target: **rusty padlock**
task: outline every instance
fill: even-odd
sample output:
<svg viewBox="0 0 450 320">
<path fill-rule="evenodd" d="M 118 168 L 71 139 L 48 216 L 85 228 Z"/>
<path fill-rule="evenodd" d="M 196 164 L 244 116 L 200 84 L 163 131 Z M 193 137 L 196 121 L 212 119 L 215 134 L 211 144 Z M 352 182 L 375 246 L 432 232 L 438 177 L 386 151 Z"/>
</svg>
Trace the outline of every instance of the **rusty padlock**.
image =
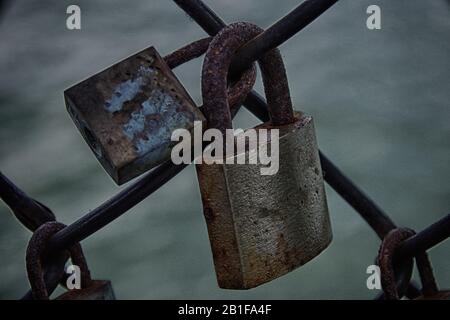
<svg viewBox="0 0 450 320">
<path fill-rule="evenodd" d="M 170 141 L 173 130 L 181 128 L 192 131 L 194 127 L 194 121 L 204 122 L 205 118 L 171 70 L 157 52 L 154 47 L 150 47 L 123 60 L 79 83 L 64 91 L 67 110 L 84 138 L 104 168 L 117 184 L 121 184 L 152 168 L 170 158 L 171 147 L 177 142 Z"/>
<path fill-rule="evenodd" d="M 416 234 L 413 230 L 406 228 L 396 228 L 398 229 L 391 230 L 384 238 L 380 247 L 378 255 L 377 262 L 380 268 L 380 275 L 382 288 L 386 299 L 389 300 L 398 300 L 402 297 L 399 294 L 394 269 L 394 255 L 395 251 L 399 246 L 403 242 Z M 435 279 L 433 273 L 432 267 L 426 252 L 422 252 L 415 256 L 417 267 L 422 285 L 422 295 L 414 299 L 417 300 L 450 300 L 450 290 L 439 290 Z M 408 275 L 410 279 L 412 274 Z"/>
<path fill-rule="evenodd" d="M 49 300 L 49 295 L 43 277 L 42 256 L 45 250 L 46 244 L 52 235 L 64 228 L 64 224 L 56 222 L 47 222 L 39 227 L 33 234 L 28 244 L 26 256 L 26 264 L 28 277 L 32 290 L 33 298 L 40 300 Z M 72 289 L 64 293 L 55 299 L 59 300 L 115 300 L 115 295 L 110 281 L 106 280 L 92 280 L 89 269 L 80 244 L 77 244 L 68 249 L 73 264 L 79 267 L 80 271 L 81 289 Z"/>
<path fill-rule="evenodd" d="M 279 50 L 274 49 L 264 55 L 259 61 L 269 108 L 270 120 L 254 129 L 279 129 L 279 172 L 274 175 L 260 175 L 261 165 L 215 164 L 200 164 L 196 166 L 205 217 L 212 249 L 218 283 L 220 287 L 232 289 L 248 289 L 269 281 L 295 269 L 314 258 L 328 246 L 332 239 L 332 235 L 320 162 L 312 118 L 293 111 L 285 70 Z M 204 109 L 208 127 L 220 129 L 223 135 L 226 129 L 232 128 L 232 124 L 226 92 L 228 68 L 235 52 L 239 47 L 262 32 L 260 28 L 247 23 L 235 23 L 224 28 L 214 37 L 206 54 L 202 74 L 202 90 Z"/>
</svg>

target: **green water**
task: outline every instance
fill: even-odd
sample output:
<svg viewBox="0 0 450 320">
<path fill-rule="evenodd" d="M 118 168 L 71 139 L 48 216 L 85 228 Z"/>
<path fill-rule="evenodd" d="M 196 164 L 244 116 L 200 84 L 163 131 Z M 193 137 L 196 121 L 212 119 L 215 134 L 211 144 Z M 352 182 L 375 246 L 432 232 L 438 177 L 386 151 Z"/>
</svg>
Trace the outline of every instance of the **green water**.
<svg viewBox="0 0 450 320">
<path fill-rule="evenodd" d="M 294 105 L 314 117 L 320 149 L 386 211 L 397 224 L 420 230 L 450 212 L 450 58 L 450 6 L 448 1 L 394 0 L 365 1 L 342 0 L 306 29 L 281 47 L 287 68 Z M 62 93 L 64 89 L 115 62 L 150 45 L 155 45 L 162 55 L 206 34 L 170 1 L 132 0 L 75 1 L 82 9 L 82 31 L 68 31 L 65 26 L 67 1 L 33 1 L 15 0 L 0 23 L 0 170 L 30 194 L 52 208 L 60 221 L 68 224 L 79 218 L 120 190 L 101 168 L 66 113 Z M 378 292 L 366 289 L 366 269 L 374 260 L 380 242 L 364 221 L 330 187 L 326 187 L 334 234 L 333 243 L 325 252 L 305 266 L 275 281 L 249 291 L 222 290 L 217 287 L 209 244 L 194 170 L 191 166 L 126 214 L 82 243 L 94 276 L 112 280 L 118 298 L 309 298 L 313 299 L 372 298 Z M 24 264 L 24 252 L 30 233 L 18 224 L 4 205 L 0 203 L 0 298 L 19 298 L 28 287 Z M 244 20 L 266 27 L 296 6 L 298 1 L 240 0 L 211 1 L 206 2 L 228 22 Z M 449 241 L 430 251 L 437 278 L 442 286 L 450 287 Z M 199 80 L 201 60 L 176 68 L 176 73 L 197 102 L 201 102 Z M 365 23 L 367 6 L 376 3 L 382 8 L 382 30 L 369 32 Z M 241 110 L 235 127 L 247 127 L 257 124 L 256 118 Z"/>
</svg>

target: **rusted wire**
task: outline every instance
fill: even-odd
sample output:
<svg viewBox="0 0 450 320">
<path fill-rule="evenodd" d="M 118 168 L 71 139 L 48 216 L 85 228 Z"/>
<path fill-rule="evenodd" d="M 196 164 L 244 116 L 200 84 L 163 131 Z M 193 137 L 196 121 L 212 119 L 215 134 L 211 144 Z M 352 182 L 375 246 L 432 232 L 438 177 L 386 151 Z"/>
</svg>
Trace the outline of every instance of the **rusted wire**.
<svg viewBox="0 0 450 320">
<path fill-rule="evenodd" d="M 165 56 L 164 59 L 167 65 L 172 69 L 173 69 L 191 60 L 199 57 L 203 55 L 206 51 L 213 37 L 207 37 L 209 38 L 204 38 L 193 42 L 176 50 L 173 52 Z"/>
<path fill-rule="evenodd" d="M 56 220 L 55 216 L 51 210 L 43 204 L 38 201 L 31 198 L 4 175 L 0 171 L 0 197 L 10 208 L 15 217 L 27 228 L 32 231 L 36 230 L 40 225 L 46 222 Z"/>
<path fill-rule="evenodd" d="M 227 88 L 227 98 L 230 106 L 231 114 L 233 118 L 246 98 L 247 94 L 252 88 L 256 79 L 256 68 L 254 63 L 251 68 L 244 70 L 237 82 L 234 82 L 231 86 Z M 180 48 L 164 57 L 164 59 L 168 66 L 173 69 L 191 60 L 199 57 L 205 53 L 213 37 L 208 37 L 193 42 Z"/>
<path fill-rule="evenodd" d="M 259 35 L 242 47 L 236 54 L 230 69 L 231 75 L 239 75 L 244 70 L 253 62 L 259 59 L 263 54 L 280 45 L 289 39 L 307 26 L 337 2 L 339 0 L 306 0 L 285 16 L 274 24 L 264 32 Z M 181 8 L 205 30 L 212 36 L 219 32 L 223 28 L 225 24 L 209 7 L 199 0 L 173 0 Z"/>
<path fill-rule="evenodd" d="M 396 252 L 399 260 L 409 256 L 414 256 L 421 252 L 426 251 L 443 241 L 444 241 L 450 237 L 450 214 L 448 214 L 438 221 L 434 223 L 419 233 L 416 234 L 406 241 L 401 244 Z"/>
</svg>

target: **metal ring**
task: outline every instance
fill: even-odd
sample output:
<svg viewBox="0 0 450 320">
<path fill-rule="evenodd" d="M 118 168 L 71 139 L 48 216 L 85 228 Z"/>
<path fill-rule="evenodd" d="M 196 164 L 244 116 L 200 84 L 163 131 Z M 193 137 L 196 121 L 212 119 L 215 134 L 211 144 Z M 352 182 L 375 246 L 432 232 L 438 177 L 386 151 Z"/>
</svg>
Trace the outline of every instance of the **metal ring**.
<svg viewBox="0 0 450 320">
<path fill-rule="evenodd" d="M 405 228 L 398 228 L 389 232 L 382 241 L 378 254 L 377 261 L 380 268 L 381 283 L 386 299 L 391 300 L 399 300 L 406 290 L 412 276 L 413 264 L 413 259 L 411 258 L 401 264 L 399 269 L 399 266 L 395 264 L 393 259 L 395 250 L 402 242 L 415 234 L 413 230 Z M 398 270 L 403 270 L 401 279 L 397 279 L 396 274 L 398 274 Z"/>
<path fill-rule="evenodd" d="M 232 114 L 234 115 L 246 98 L 248 93 L 251 91 L 256 80 L 256 66 L 254 62 L 249 68 L 243 72 L 238 80 L 232 83 L 232 84 L 227 91 L 228 99 Z M 164 59 L 168 66 L 172 69 L 204 54 L 207 50 L 213 38 L 211 37 L 207 37 L 193 42 L 180 48 L 168 55 L 164 57 Z"/>
<path fill-rule="evenodd" d="M 34 299 L 45 300 L 49 300 L 49 295 L 45 284 L 42 260 L 48 241 L 55 233 L 66 227 L 64 224 L 57 222 L 47 222 L 39 227 L 33 234 L 28 244 L 26 255 L 26 265 L 28 277 L 31 286 Z M 81 281 L 82 287 L 86 287 L 90 285 L 92 280 L 90 274 L 82 249 L 79 242 L 68 249 L 73 264 L 77 265 L 80 269 L 81 273 Z"/>
</svg>

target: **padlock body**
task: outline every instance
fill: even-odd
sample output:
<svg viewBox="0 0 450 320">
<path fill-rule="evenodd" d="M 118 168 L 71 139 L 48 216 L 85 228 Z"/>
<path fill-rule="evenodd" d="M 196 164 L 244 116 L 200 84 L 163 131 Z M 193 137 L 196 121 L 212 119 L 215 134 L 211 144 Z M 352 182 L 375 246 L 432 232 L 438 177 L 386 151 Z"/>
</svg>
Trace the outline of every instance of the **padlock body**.
<svg viewBox="0 0 450 320">
<path fill-rule="evenodd" d="M 176 143 L 171 141 L 172 132 L 176 129 L 186 129 L 192 132 L 194 125 L 194 121 L 205 121 L 205 118 L 176 77 L 154 48 L 150 47 L 65 90 L 65 102 L 70 115 L 84 138 L 104 168 L 117 184 L 121 184 L 152 168 L 170 158 L 171 147 Z"/>
<path fill-rule="evenodd" d="M 223 288 L 236 289 L 246 289 L 254 287 L 287 273 L 311 260 L 326 248 L 331 241 L 332 235 L 322 173 L 312 117 L 295 114 L 296 122 L 285 126 L 273 127 L 266 123 L 256 128 L 279 128 L 279 171 L 273 175 L 261 175 L 261 164 L 200 164 L 196 166 L 203 205 L 203 209 L 213 253 L 215 268 L 219 286 Z"/>
<path fill-rule="evenodd" d="M 56 300 L 116 300 L 113 288 L 111 282 L 107 280 L 92 280 L 92 283 L 88 287 L 79 289 L 73 289 L 68 291 L 56 298 Z"/>
</svg>

